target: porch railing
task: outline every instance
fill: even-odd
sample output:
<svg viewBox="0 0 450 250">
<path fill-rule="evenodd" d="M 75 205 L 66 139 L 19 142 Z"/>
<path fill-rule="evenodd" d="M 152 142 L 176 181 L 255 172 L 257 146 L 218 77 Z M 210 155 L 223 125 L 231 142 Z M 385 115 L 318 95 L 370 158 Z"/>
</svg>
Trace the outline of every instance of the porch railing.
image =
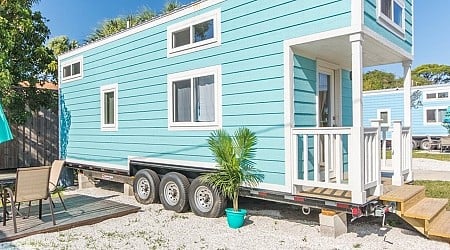
<svg viewBox="0 0 450 250">
<path fill-rule="evenodd" d="M 402 127 L 401 121 L 393 121 L 392 144 L 392 163 L 393 169 L 392 184 L 398 186 L 402 185 L 405 181 L 407 182 L 412 181 L 412 152 L 411 131 L 410 127 Z"/>
</svg>

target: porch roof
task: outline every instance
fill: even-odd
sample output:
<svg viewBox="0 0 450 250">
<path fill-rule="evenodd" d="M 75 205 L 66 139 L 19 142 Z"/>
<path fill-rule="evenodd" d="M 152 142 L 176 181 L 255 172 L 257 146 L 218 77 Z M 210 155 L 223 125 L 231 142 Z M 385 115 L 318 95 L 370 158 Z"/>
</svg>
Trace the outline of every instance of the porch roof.
<svg viewBox="0 0 450 250">
<path fill-rule="evenodd" d="M 349 34 L 323 39 L 303 43 L 292 46 L 293 50 L 297 53 L 312 58 L 319 59 L 338 65 L 342 68 L 351 70 L 352 62 L 352 55 L 351 44 Z M 362 47 L 363 51 L 363 66 L 368 67 L 388 64 L 399 63 L 406 61 L 412 60 L 412 55 L 408 53 L 399 47 L 394 45 L 386 40 L 375 37 L 373 35 L 365 34 Z"/>
</svg>

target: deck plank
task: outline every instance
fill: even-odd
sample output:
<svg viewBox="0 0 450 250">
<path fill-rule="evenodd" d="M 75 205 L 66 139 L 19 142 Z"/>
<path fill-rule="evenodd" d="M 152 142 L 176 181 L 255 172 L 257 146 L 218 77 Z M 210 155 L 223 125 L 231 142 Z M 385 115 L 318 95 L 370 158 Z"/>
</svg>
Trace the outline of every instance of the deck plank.
<svg viewBox="0 0 450 250">
<path fill-rule="evenodd" d="M 422 219 L 429 220 L 431 219 L 442 210 L 444 209 L 448 202 L 448 200 L 446 199 L 434 198 L 424 198 L 405 212 L 405 216 L 412 218 Z"/>
<path fill-rule="evenodd" d="M 425 187 L 424 186 L 410 185 L 404 185 L 400 187 L 381 196 L 380 195 L 380 200 L 389 201 L 400 202 L 404 202 L 425 189 Z"/>
<path fill-rule="evenodd" d="M 18 234 L 14 233 L 13 222 L 10 218 L 7 222 L 5 226 L 0 226 L 0 242 L 9 241 L 36 234 L 50 232 L 60 231 L 75 227 L 97 223 L 107 219 L 123 216 L 138 211 L 140 207 L 107 200 L 108 197 L 99 198 L 82 195 L 71 195 L 64 198 L 67 209 L 67 212 L 63 209 L 61 204 L 55 199 L 55 213 L 56 225 L 52 224 L 48 201 L 43 201 L 43 213 L 42 220 L 37 217 L 38 211 L 38 207 L 37 202 L 32 205 L 30 217 L 26 218 L 18 216 L 16 220 L 17 222 Z M 26 205 L 21 207 L 21 213 L 25 215 L 29 211 Z"/>
<path fill-rule="evenodd" d="M 450 238 L 450 211 L 446 211 L 430 228 L 430 230 L 428 232 L 429 235 L 434 236 L 446 238 Z"/>
</svg>

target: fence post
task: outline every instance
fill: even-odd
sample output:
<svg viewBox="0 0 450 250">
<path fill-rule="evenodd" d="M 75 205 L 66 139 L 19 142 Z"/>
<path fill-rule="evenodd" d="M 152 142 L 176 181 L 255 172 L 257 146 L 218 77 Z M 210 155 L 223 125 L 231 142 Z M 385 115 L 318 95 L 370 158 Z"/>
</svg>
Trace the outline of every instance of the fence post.
<svg viewBox="0 0 450 250">
<path fill-rule="evenodd" d="M 393 121 L 392 145 L 392 164 L 393 168 L 392 185 L 396 186 L 400 186 L 403 185 L 404 181 L 402 173 L 402 153 L 403 155 L 402 148 L 402 122 L 400 121 Z"/>
<path fill-rule="evenodd" d="M 381 124 L 382 120 L 380 119 L 375 119 L 371 120 L 371 126 L 378 129 L 375 137 L 374 140 L 376 144 L 375 147 L 375 151 L 374 153 L 375 157 L 374 161 L 375 165 L 374 167 L 375 172 L 375 176 L 377 183 L 377 185 L 374 191 L 374 195 L 379 196 L 383 194 L 383 186 L 381 182 L 381 168 L 380 164 L 381 146 L 382 141 L 380 140 L 381 136 L 380 137 L 381 129 Z M 385 155 L 386 148 L 383 149 Z"/>
</svg>

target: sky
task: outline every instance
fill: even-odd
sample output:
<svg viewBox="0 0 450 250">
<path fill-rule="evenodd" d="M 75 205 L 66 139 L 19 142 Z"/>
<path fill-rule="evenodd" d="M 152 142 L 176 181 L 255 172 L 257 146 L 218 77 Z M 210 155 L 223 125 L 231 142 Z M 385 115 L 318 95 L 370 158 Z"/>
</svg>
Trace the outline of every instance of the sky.
<svg viewBox="0 0 450 250">
<path fill-rule="evenodd" d="M 158 12 L 162 9 L 167 0 L 42 0 L 32 8 L 38 10 L 49 20 L 47 24 L 51 31 L 51 37 L 62 35 L 67 35 L 70 39 L 77 40 L 82 44 L 88 35 L 104 20 L 136 13 L 144 7 L 147 7 Z M 415 23 L 415 36 L 413 69 L 414 68 L 423 64 L 433 63 L 450 65 L 450 0 L 415 0 Z M 403 71 L 401 65 L 381 67 L 378 69 L 394 73 L 400 77 Z M 190 3 L 192 0 L 179 0 L 180 3 L 185 4 Z"/>
</svg>

